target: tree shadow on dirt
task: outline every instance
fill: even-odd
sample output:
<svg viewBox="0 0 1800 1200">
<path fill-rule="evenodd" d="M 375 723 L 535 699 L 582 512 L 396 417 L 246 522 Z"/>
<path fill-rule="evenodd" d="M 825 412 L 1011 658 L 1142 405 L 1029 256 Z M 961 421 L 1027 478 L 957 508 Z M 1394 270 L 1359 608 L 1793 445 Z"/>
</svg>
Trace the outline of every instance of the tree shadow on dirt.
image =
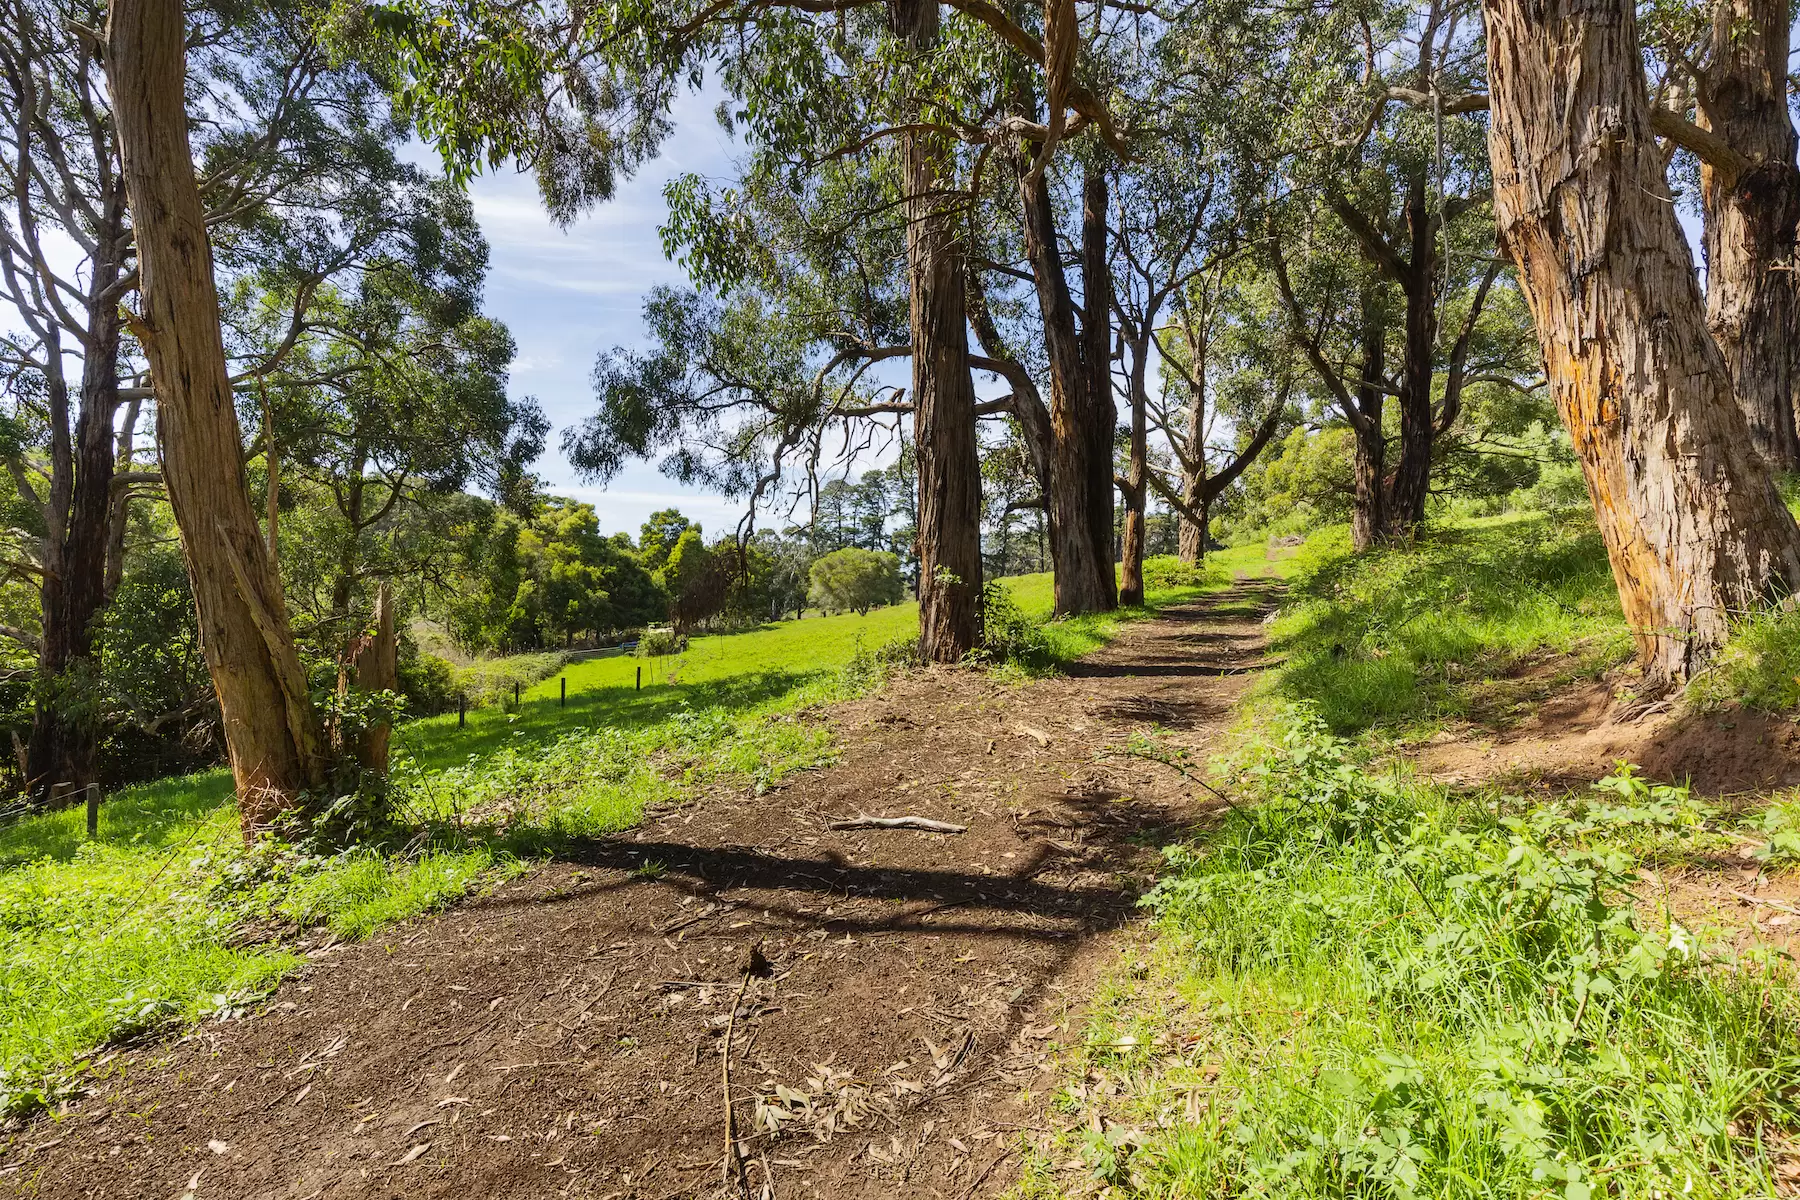
<svg viewBox="0 0 1800 1200">
<path fill-rule="evenodd" d="M 1192 834 L 1194 828 L 1171 820 L 1167 810 L 1104 789 L 1065 799 L 1060 813 L 1033 811 L 1014 826 L 1029 848 L 1021 863 L 1003 875 L 956 867 L 860 864 L 847 857 L 850 846 L 823 848 L 817 856 L 789 856 L 740 845 L 706 845 L 688 841 L 593 838 L 566 841 L 554 849 L 555 861 L 610 874 L 567 889 L 532 895 L 468 901 L 467 908 L 506 908 L 551 903 L 631 888 L 668 889 L 688 898 L 720 900 L 730 893 L 752 894 L 732 903 L 798 927 L 823 929 L 834 934 L 921 930 L 1054 939 L 1116 927 L 1132 915 L 1140 893 L 1131 873 L 1146 868 L 1149 850 Z M 809 897 L 834 901 L 865 899 L 902 907 L 880 915 L 809 912 L 799 902 Z M 879 854 L 886 844 L 916 852 L 912 838 L 945 836 L 875 830 L 866 850 Z M 1058 926 L 1033 930 L 1009 917 L 1038 918 Z M 920 924 L 923 917 L 947 912 L 961 916 Z M 1039 878 L 1072 874 L 1085 882 Z"/>
</svg>

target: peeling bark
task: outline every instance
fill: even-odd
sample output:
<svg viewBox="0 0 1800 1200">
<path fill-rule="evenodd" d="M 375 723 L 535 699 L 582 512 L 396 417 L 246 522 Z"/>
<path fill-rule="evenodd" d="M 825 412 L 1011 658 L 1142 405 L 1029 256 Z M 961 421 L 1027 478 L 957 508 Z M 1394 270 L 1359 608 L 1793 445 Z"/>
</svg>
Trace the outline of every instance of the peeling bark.
<svg viewBox="0 0 1800 1200">
<path fill-rule="evenodd" d="M 979 643 L 981 618 L 980 481 L 973 383 L 968 349 L 965 261 L 950 200 L 945 194 L 949 155 L 936 133 L 915 130 L 904 135 L 901 152 L 907 231 L 916 452 L 918 465 L 918 540 L 921 655 L 928 661 L 956 662 Z M 936 0 L 893 0 L 891 12 L 895 29 L 913 53 L 924 54 L 937 44 L 941 16 Z"/>
<path fill-rule="evenodd" d="M 1800 300 L 1794 275 L 1796 227 L 1800 222 L 1800 170 L 1796 166 L 1796 135 L 1786 102 L 1790 42 L 1789 7 L 1785 0 L 1725 0 L 1717 6 L 1711 64 L 1697 114 L 1699 127 L 1719 136 L 1752 164 L 1746 170 L 1700 158 L 1707 280 L 1707 324 L 1721 350 L 1757 451 L 1775 470 L 1800 470 L 1800 435 L 1796 431 L 1796 387 L 1800 382 Z"/>
<path fill-rule="evenodd" d="M 1682 681 L 1725 640 L 1732 615 L 1800 585 L 1800 533 L 1751 443 L 1721 352 L 1708 331 L 1690 252 L 1678 225 L 1652 130 L 1634 11 L 1626 0 L 1484 0 L 1492 117 L 1489 136 L 1501 246 L 1515 261 L 1539 336 L 1553 395 L 1581 461 L 1627 619 L 1651 687 Z"/>
<path fill-rule="evenodd" d="M 219 308 L 205 215 L 193 168 L 184 93 L 185 22 L 179 0 L 114 0 L 107 31 L 109 84 L 140 261 L 143 310 L 133 327 L 149 358 L 157 399 L 165 484 L 179 528 L 210 674 L 219 698 L 245 835 L 252 836 L 324 780 L 326 760 L 322 731 L 291 636 L 281 587 L 251 504 L 219 321 Z"/>
</svg>

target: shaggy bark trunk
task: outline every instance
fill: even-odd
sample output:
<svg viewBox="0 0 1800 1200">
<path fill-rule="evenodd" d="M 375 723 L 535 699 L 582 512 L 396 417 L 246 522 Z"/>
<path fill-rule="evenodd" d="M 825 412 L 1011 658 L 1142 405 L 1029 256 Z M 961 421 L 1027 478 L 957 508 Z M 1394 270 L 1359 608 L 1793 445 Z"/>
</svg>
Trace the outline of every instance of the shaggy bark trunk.
<svg viewBox="0 0 1800 1200">
<path fill-rule="evenodd" d="M 1515 261 L 1536 325 L 1553 394 L 1582 464 L 1629 625 L 1651 686 L 1679 682 L 1723 642 L 1732 614 L 1800 584 L 1800 533 L 1754 449 L 1719 348 L 1708 332 L 1690 252 L 1679 228 L 1651 127 L 1633 6 L 1622 0 L 1484 0 L 1491 102 L 1490 144 L 1500 242 Z"/>
<path fill-rule="evenodd" d="M 1153 332 L 1140 330 L 1132 346 L 1133 357 L 1130 380 L 1131 421 L 1127 475 L 1120 490 L 1124 503 L 1124 516 L 1119 577 L 1119 604 L 1131 606 L 1142 605 L 1146 597 L 1143 570 L 1146 536 L 1147 462 L 1147 364 Z"/>
<path fill-rule="evenodd" d="M 1790 33 L 1788 3 L 1775 0 L 1729 0 L 1716 13 L 1712 68 L 1708 73 L 1706 102 L 1697 112 L 1699 126 L 1718 135 L 1756 164 L 1741 172 L 1700 159 L 1707 277 L 1707 324 L 1719 346 L 1756 449 L 1773 469 L 1800 470 L 1800 437 L 1796 431 L 1796 385 L 1800 383 L 1800 301 L 1794 276 L 1796 227 L 1800 220 L 1800 169 L 1796 169 L 1796 135 L 1786 102 Z"/>
<path fill-rule="evenodd" d="M 145 348 L 157 394 L 165 485 L 179 528 L 210 673 L 219 698 L 245 835 L 252 836 L 324 779 L 326 763 L 322 734 L 290 632 L 283 596 L 251 503 L 219 322 L 219 307 L 204 211 L 195 176 L 184 104 L 184 18 L 178 0 L 114 0 L 108 27 L 108 76 L 140 262 L 142 311 L 136 332 Z"/>
<path fill-rule="evenodd" d="M 966 268 L 950 198 L 945 197 L 948 153 L 935 133 L 916 131 L 904 135 L 902 153 L 907 234 L 918 489 L 918 542 L 921 654 L 927 661 L 956 662 L 979 643 L 981 622 L 980 479 L 966 312 Z M 913 54 L 926 54 L 937 45 L 941 17 L 936 0 L 893 0 L 892 15 L 895 28 Z"/>
<path fill-rule="evenodd" d="M 98 682 L 94 652 L 95 624 L 107 597 L 106 577 L 112 521 L 112 487 L 115 453 L 113 422 L 119 404 L 117 364 L 120 324 L 116 314 L 102 314 L 93 326 L 94 344 L 86 346 L 79 412 L 65 462 L 55 463 L 51 502 L 57 520 L 47 532 L 45 572 L 40 596 L 42 635 L 38 666 L 40 678 L 26 760 L 27 787 L 34 795 L 50 797 L 65 783 L 71 795 L 95 780 L 99 730 L 81 694 Z"/>
<path fill-rule="evenodd" d="M 259 379 L 259 391 L 261 395 L 264 426 L 266 488 L 266 537 L 270 560 L 279 565 L 279 519 L 280 461 L 273 409 L 267 395 L 266 382 Z"/>
<path fill-rule="evenodd" d="M 1051 485 L 1046 497 L 1056 614 L 1061 615 L 1110 610 L 1119 603 L 1112 551 L 1113 513 L 1112 429 L 1115 418 L 1107 356 L 1110 302 L 1105 283 L 1105 180 L 1091 175 L 1084 189 L 1083 255 L 1084 273 L 1100 262 L 1099 272 L 1085 280 L 1084 326 L 1078 333 L 1076 313 L 1057 245 L 1054 214 L 1048 183 L 1019 165 L 1026 256 L 1031 265 L 1050 365 L 1052 442 Z"/>
</svg>

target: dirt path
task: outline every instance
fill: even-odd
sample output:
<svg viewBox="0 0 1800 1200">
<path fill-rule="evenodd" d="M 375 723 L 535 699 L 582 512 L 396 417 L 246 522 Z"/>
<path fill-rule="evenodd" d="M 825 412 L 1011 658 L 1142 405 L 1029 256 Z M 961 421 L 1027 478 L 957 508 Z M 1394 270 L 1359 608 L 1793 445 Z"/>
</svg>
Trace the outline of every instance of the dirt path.
<svg viewBox="0 0 1800 1200">
<path fill-rule="evenodd" d="M 118 1054 L 101 1086 L 57 1121 L 41 1120 L 0 1149 L 0 1181 L 29 1196 L 110 1198 L 517 1197 L 671 1198 L 719 1195 L 725 1154 L 722 1048 L 729 1038 L 730 1089 L 747 1160 L 745 1196 L 968 1197 L 1001 1193 L 1016 1177 L 1015 1139 L 1049 1086 L 1048 1047 L 1065 1036 L 1097 967 L 1117 951 L 1160 844 L 1202 813 L 1161 766 L 1094 755 L 1153 725 L 1175 742 L 1202 747 L 1218 734 L 1264 649 L 1256 607 L 1272 602 L 1274 583 L 1247 581 L 1230 593 L 1135 626 L 1063 677 L 1009 688 L 971 671 L 926 671 L 828 714 L 843 738 L 840 764 L 759 796 L 716 794 L 550 864 L 487 897 L 396 928 L 366 944 L 319 949 L 314 967 L 282 987 L 267 1014 Z M 829 830 L 828 820 L 861 812 L 915 814 L 969 825 L 965 836 Z M 743 968 L 758 944 L 768 969 L 746 983 Z"/>
</svg>

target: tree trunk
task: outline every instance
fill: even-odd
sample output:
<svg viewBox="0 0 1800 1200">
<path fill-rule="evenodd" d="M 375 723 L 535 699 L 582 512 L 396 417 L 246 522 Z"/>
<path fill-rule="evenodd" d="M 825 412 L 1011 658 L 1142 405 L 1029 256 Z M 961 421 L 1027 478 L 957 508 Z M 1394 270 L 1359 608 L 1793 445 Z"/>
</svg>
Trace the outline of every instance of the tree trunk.
<svg viewBox="0 0 1800 1200">
<path fill-rule="evenodd" d="M 1085 175 L 1083 190 L 1083 360 L 1087 393 L 1085 409 L 1080 415 L 1080 430 L 1086 453 L 1087 530 L 1096 543 L 1096 587 L 1102 611 L 1116 608 L 1119 602 L 1112 534 L 1114 522 L 1114 451 L 1117 416 L 1111 371 L 1112 295 L 1107 219 L 1108 187 L 1104 174 L 1091 167 Z"/>
<path fill-rule="evenodd" d="M 218 694 L 245 834 L 253 835 L 325 779 L 326 758 L 321 729 L 291 635 L 281 588 L 251 504 L 223 346 L 211 253 L 189 140 L 184 95 L 184 19 L 178 0 L 114 0 L 108 27 L 108 77 L 140 263 L 142 312 L 134 330 L 145 348 L 156 390 L 165 484 L 181 535 L 208 666 Z"/>
<path fill-rule="evenodd" d="M 1796 169 L 1796 135 L 1786 102 L 1790 40 L 1789 5 L 1783 0 L 1728 0 L 1716 13 L 1712 68 L 1708 73 L 1706 103 L 1698 108 L 1698 122 L 1757 164 L 1740 173 L 1700 160 L 1707 278 L 1707 323 L 1722 352 L 1756 449 L 1776 471 L 1800 471 L 1800 437 L 1796 431 L 1796 385 L 1800 383 L 1800 300 L 1794 279 L 1796 227 L 1800 220 L 1800 169 Z"/>
<path fill-rule="evenodd" d="M 907 235 L 918 490 L 917 550 L 919 571 L 921 657 L 930 662 L 957 662 L 979 643 L 981 618 L 980 475 L 966 317 L 966 268 L 946 179 L 949 154 L 939 135 L 925 130 L 905 134 L 902 150 Z M 893 0 L 892 17 L 896 30 L 913 53 L 923 55 L 936 48 L 941 16 L 936 0 Z"/>
<path fill-rule="evenodd" d="M 52 466 L 73 474 L 72 480 L 54 482 L 52 506 L 62 508 L 47 535 L 45 572 L 41 592 L 40 684 L 27 751 L 27 787 L 38 796 L 52 796 L 58 784 L 68 784 L 72 793 L 95 781 L 99 730 L 83 694 L 98 685 L 98 667 L 94 660 L 95 623 L 105 602 L 115 451 L 113 422 L 119 404 L 117 362 L 120 326 L 116 313 L 106 313 L 93 322 L 94 344 L 85 347 L 80 406 L 68 462 Z"/>
<path fill-rule="evenodd" d="M 1124 518 L 1118 600 L 1121 605 L 1138 606 L 1145 601 L 1144 565 L 1146 532 L 1147 471 L 1147 364 L 1154 331 L 1140 330 L 1133 346 L 1130 391 L 1131 415 L 1128 468 L 1125 486 L 1120 489 L 1124 502 Z"/>
<path fill-rule="evenodd" d="M 1189 341 L 1200 353 L 1190 365 L 1190 377 L 1193 381 L 1186 431 L 1186 454 L 1192 465 L 1184 466 L 1182 474 L 1182 499 L 1190 506 L 1200 502 L 1205 481 L 1206 457 L 1205 437 L 1206 381 L 1206 333 L 1201 331 Z M 1206 526 L 1184 515 L 1180 518 L 1178 556 L 1186 564 L 1197 565 L 1203 561 L 1210 535 Z"/>
<path fill-rule="evenodd" d="M 341 494 L 339 511 L 346 521 L 347 533 L 339 547 L 329 596 L 330 612 L 334 628 L 333 636 L 340 651 L 347 651 L 356 635 L 350 624 L 350 613 L 360 566 L 360 537 L 363 526 L 365 485 L 362 473 L 364 466 L 363 461 L 359 455 L 354 460 L 355 469 L 346 484 L 347 494 Z"/>
<path fill-rule="evenodd" d="M 1368 551 L 1385 538 L 1389 521 L 1385 475 L 1386 442 L 1384 428 L 1385 391 L 1384 386 L 1386 323 L 1374 288 L 1365 288 L 1363 297 L 1362 370 L 1358 388 L 1353 398 L 1358 418 L 1352 423 L 1353 449 L 1353 497 L 1352 528 L 1353 548 L 1359 552 Z"/>
<path fill-rule="evenodd" d="M 373 630 L 369 636 L 359 639 L 351 671 L 355 688 L 364 693 L 398 692 L 396 617 L 391 585 L 384 580 L 378 589 L 373 616 Z M 391 723 L 385 720 L 373 722 L 362 733 L 355 751 L 358 763 L 365 771 L 385 775 L 388 766 Z"/>
<path fill-rule="evenodd" d="M 130 508 L 130 489 L 116 489 L 110 498 L 103 594 L 103 603 L 110 604 L 122 582 Z M 141 399 L 134 398 L 126 403 L 124 419 L 120 421 L 115 450 L 115 470 L 132 471 L 134 463 L 136 429 L 141 412 Z"/>
<path fill-rule="evenodd" d="M 1386 500 L 1381 536 L 1388 540 L 1412 539 L 1424 518 L 1429 492 L 1434 431 L 1433 388 L 1436 360 L 1437 328 L 1437 248 L 1425 176 L 1421 170 L 1409 180 L 1406 210 L 1410 244 L 1406 270 L 1399 280 L 1405 300 L 1404 344 L 1399 398 L 1399 454 Z"/>
<path fill-rule="evenodd" d="M 1692 258 L 1679 227 L 1652 132 L 1633 6 L 1624 0 L 1484 0 L 1491 101 L 1490 144 L 1500 242 L 1515 261 L 1536 325 L 1553 394 L 1584 470 L 1626 615 L 1651 687 L 1680 682 L 1726 639 L 1731 615 L 1800 584 L 1800 529 L 1783 506 L 1735 401 L 1723 356 L 1707 330 Z"/>
<path fill-rule="evenodd" d="M 1110 610 L 1118 606 L 1117 584 L 1113 561 L 1113 503 L 1112 432 L 1116 413 L 1112 402 L 1109 366 L 1110 301 L 1106 287 L 1105 181 L 1092 173 L 1084 186 L 1083 273 L 1100 264 L 1098 273 L 1085 281 L 1084 323 L 1080 333 L 1057 242 L 1054 212 L 1047 180 L 1033 176 L 1019 163 L 1026 256 L 1031 263 L 1050 365 L 1052 438 L 1051 487 L 1046 497 L 1056 614 L 1063 615 Z"/>
</svg>

